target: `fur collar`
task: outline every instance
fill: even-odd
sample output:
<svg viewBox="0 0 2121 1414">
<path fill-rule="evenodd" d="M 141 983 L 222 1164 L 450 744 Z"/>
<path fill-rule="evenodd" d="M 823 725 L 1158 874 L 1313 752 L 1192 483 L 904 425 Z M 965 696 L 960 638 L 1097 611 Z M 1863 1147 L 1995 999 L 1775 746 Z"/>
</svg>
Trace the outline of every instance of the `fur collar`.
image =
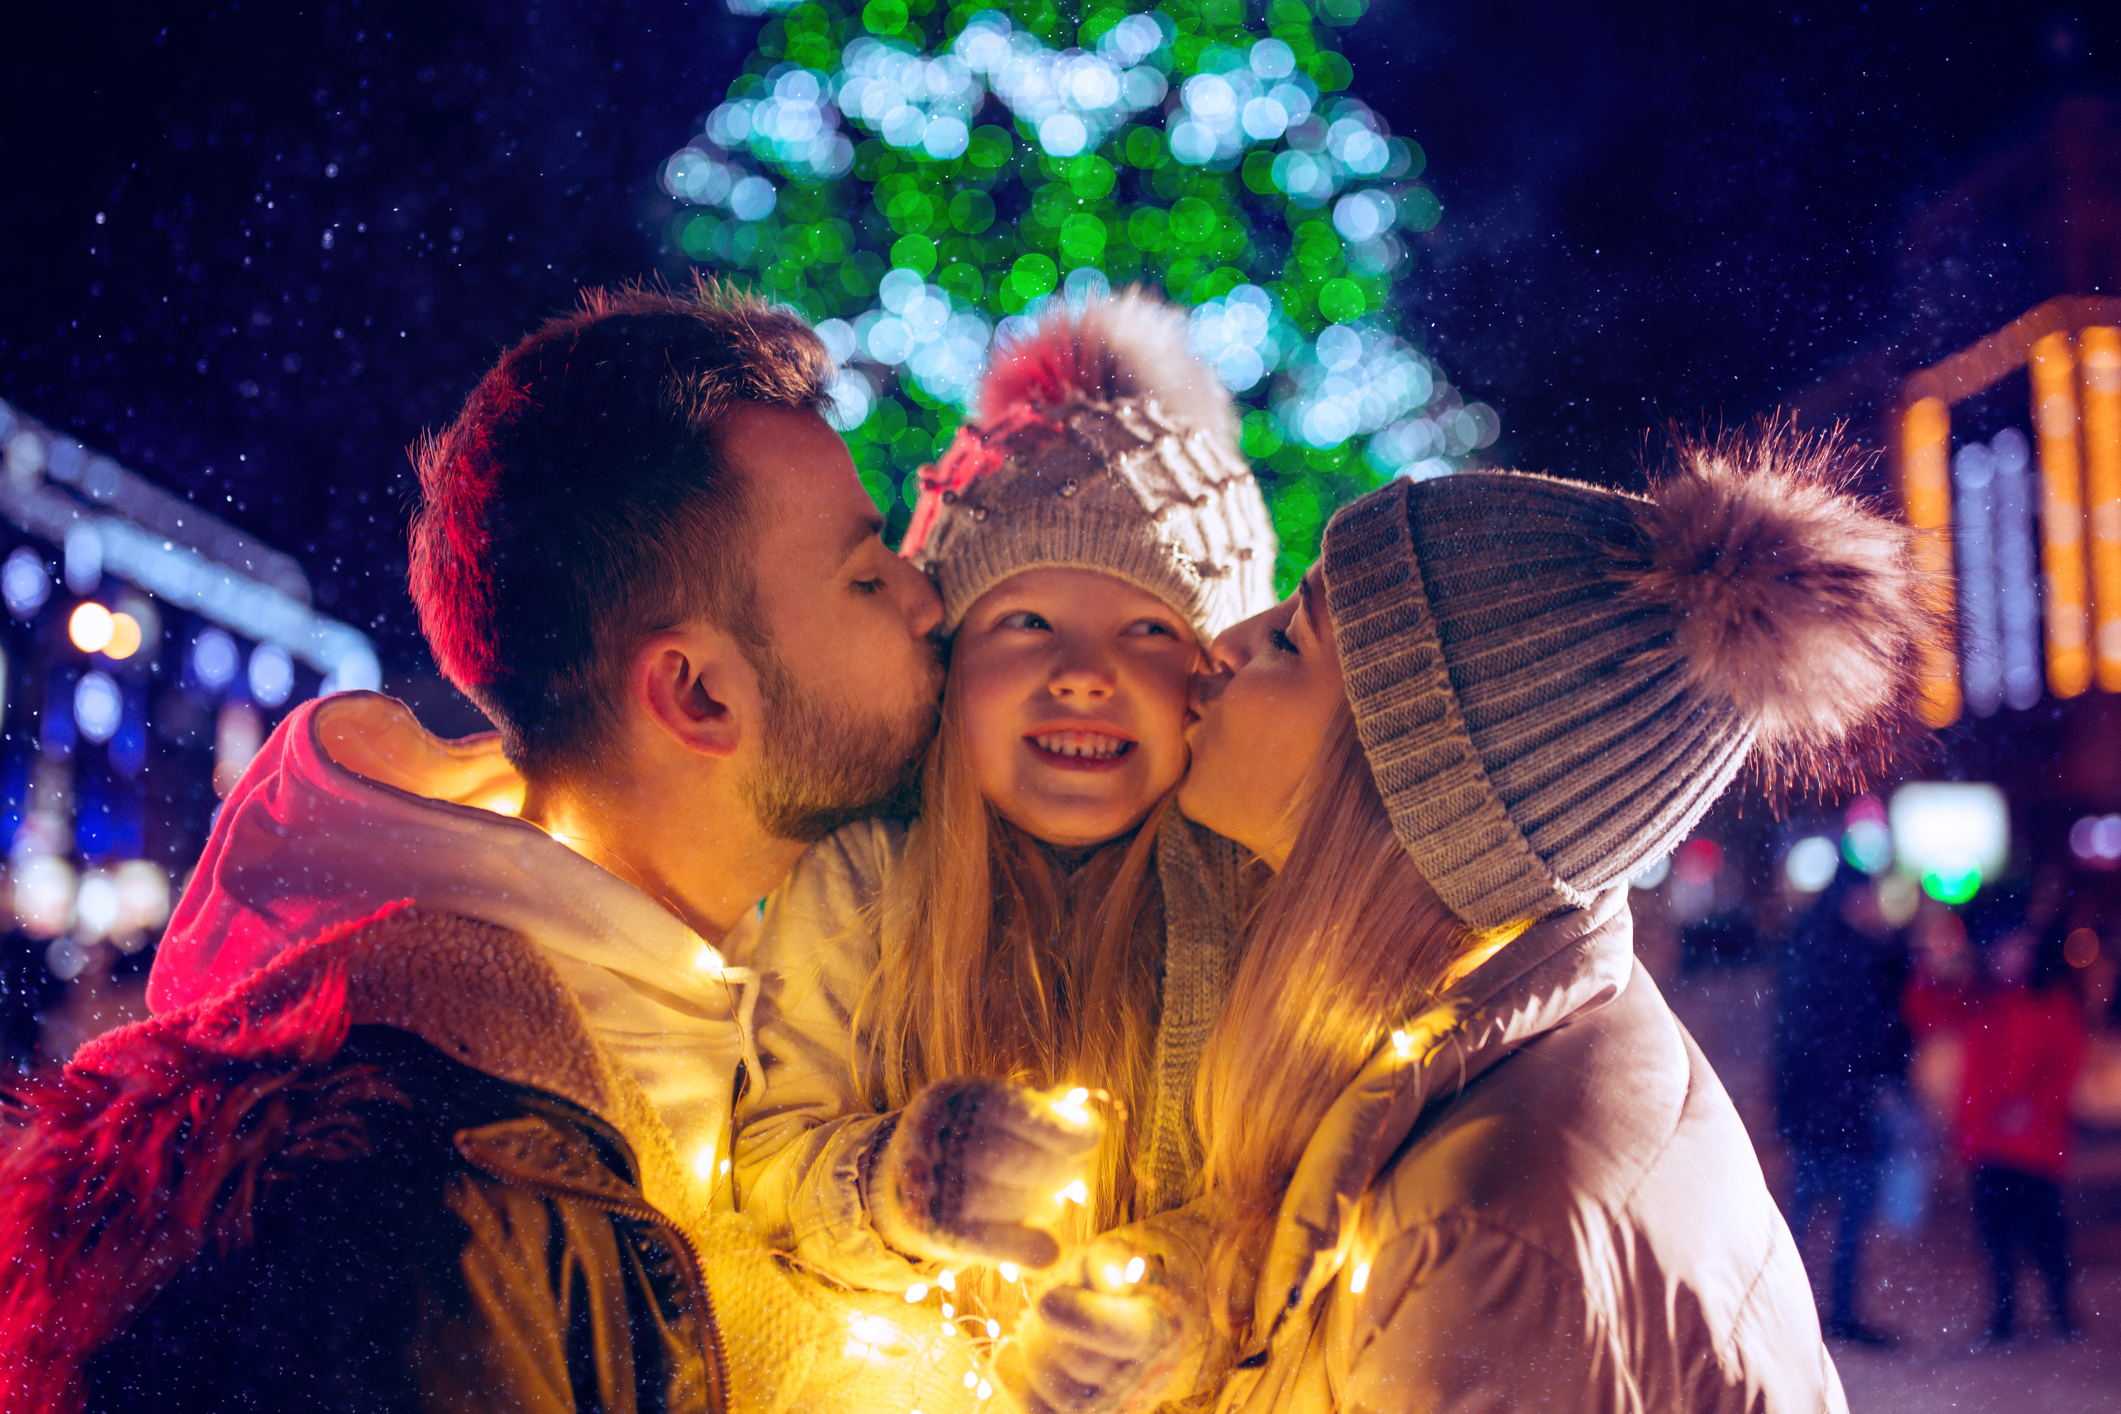
<svg viewBox="0 0 2121 1414">
<path fill-rule="evenodd" d="M 388 1078 L 361 1067 L 331 1067 L 352 1025 L 374 1023 L 414 1033 L 452 1059 L 503 1080 L 560 1095 L 609 1123 L 632 1145 L 648 1201 L 689 1232 L 708 1221 L 708 1197 L 679 1163 L 667 1132 L 640 1088 L 602 1053 L 577 1002 L 535 944 L 497 926 L 399 904 L 294 947 L 226 993 L 106 1034 L 87 1044 L 64 1071 L 15 1088 L 17 1138 L 0 1155 L 0 1179 L 11 1199 L 0 1211 L 0 1345 L 11 1357 L 0 1414 L 78 1408 L 80 1368 L 173 1275 L 210 1248 L 226 1251 L 247 1241 L 252 1202 L 271 1165 L 360 1142 L 347 1108 L 389 1092 Z"/>
</svg>

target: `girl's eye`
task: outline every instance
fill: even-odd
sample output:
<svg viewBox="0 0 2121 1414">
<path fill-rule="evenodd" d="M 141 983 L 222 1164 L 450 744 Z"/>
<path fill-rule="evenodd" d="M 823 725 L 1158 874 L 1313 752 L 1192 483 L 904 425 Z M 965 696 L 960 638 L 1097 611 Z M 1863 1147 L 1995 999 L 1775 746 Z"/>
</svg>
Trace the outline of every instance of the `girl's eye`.
<svg viewBox="0 0 2121 1414">
<path fill-rule="evenodd" d="M 1269 638 L 1273 646 L 1280 651 L 1292 655 L 1300 656 L 1295 645 L 1284 630 L 1277 628 L 1270 631 Z"/>
<path fill-rule="evenodd" d="M 1130 625 L 1124 632 L 1124 636 L 1145 636 L 1158 635 L 1174 638 L 1178 636 L 1171 626 L 1156 620 L 1143 620 Z"/>
<path fill-rule="evenodd" d="M 852 588 L 863 595 L 875 595 L 884 591 L 885 581 L 881 578 L 853 581 Z"/>
<path fill-rule="evenodd" d="M 1052 625 L 1040 615 L 1030 610 L 1022 610 L 1005 615 L 995 626 L 1005 629 L 1019 629 L 1033 631 L 1049 631 Z"/>
</svg>

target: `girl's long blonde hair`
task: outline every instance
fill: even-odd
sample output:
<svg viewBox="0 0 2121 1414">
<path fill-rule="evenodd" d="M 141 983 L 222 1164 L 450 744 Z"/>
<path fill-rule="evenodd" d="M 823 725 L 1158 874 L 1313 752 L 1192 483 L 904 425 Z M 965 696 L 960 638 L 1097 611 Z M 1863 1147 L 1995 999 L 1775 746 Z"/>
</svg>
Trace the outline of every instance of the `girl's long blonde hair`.
<svg viewBox="0 0 2121 1414">
<path fill-rule="evenodd" d="M 1038 1087 L 1079 1085 L 1113 1095 L 1125 1122 L 1108 1124 L 1098 1159 L 1094 1230 L 1130 1220 L 1137 1185 L 1132 1164 L 1138 1118 L 1147 1099 L 1163 939 L 1163 908 L 1152 856 L 1168 798 L 1133 832 L 1081 854 L 1063 854 L 1000 816 L 979 791 L 966 740 L 957 673 L 946 684 L 940 730 L 923 769 L 921 819 L 875 910 L 882 960 L 855 1014 L 855 1073 L 873 1107 L 900 1109 L 928 1082 L 954 1076 L 995 1075 Z"/>
<path fill-rule="evenodd" d="M 1359 741 L 1352 713 L 1343 706 L 1297 798 L 1298 823 L 1288 861 L 1264 891 L 1238 971 L 1205 1051 L 1194 1096 L 1195 1120 L 1205 1148 L 1204 1182 L 1221 1235 L 1217 1318 L 1242 1337 L 1251 1309 L 1250 1279 L 1264 1253 L 1284 1191 L 1319 1121 L 1393 1029 L 1435 999 L 1455 964 L 1522 931 L 1522 925 L 1478 933 L 1453 915 L 1420 873 L 1397 838 Z"/>
</svg>

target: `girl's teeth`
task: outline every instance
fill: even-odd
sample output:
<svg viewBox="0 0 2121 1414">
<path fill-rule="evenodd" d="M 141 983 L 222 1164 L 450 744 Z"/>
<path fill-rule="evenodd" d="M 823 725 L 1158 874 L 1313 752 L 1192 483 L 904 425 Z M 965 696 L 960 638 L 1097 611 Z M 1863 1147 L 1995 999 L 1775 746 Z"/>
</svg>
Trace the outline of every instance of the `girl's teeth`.
<svg viewBox="0 0 2121 1414">
<path fill-rule="evenodd" d="M 1049 752 L 1066 756 L 1108 759 L 1122 753 L 1129 744 L 1120 739 L 1100 734 L 1071 732 L 1045 734 L 1034 738 L 1035 742 Z"/>
</svg>

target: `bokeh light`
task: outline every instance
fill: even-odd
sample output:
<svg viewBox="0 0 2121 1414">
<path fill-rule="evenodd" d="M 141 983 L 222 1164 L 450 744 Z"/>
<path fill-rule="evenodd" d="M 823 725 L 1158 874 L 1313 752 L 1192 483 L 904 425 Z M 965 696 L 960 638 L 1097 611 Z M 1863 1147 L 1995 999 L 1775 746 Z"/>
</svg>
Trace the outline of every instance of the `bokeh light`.
<svg viewBox="0 0 2121 1414">
<path fill-rule="evenodd" d="M 85 739 L 97 743 L 108 742 L 116 732 L 123 719 L 123 698 L 115 682 L 107 675 L 99 671 L 92 671 L 83 675 L 75 687 L 73 706 L 76 725 Z"/>
<path fill-rule="evenodd" d="M 759 287 L 810 316 L 842 365 L 829 407 L 872 494 L 900 528 L 917 489 L 914 473 L 949 443 L 987 361 L 1051 300 L 1073 301 L 1141 281 L 1191 309 L 1190 339 L 1242 402 L 1246 451 L 1259 469 L 1284 547 L 1279 577 L 1290 583 L 1315 554 L 1318 531 L 1335 506 L 1395 475 L 1440 475 L 1495 442 L 1501 426 L 1493 410 L 1460 394 L 1402 325 L 1397 290 L 1442 208 L 1421 180 L 1426 156 L 1355 95 L 1334 32 L 1362 16 L 1366 0 L 1274 0 L 1261 12 L 1212 0 L 1186 0 L 1139 12 L 1105 0 L 1067 11 L 1045 4 L 1001 8 L 747 0 L 747 12 L 769 14 L 747 69 L 660 172 L 671 252 Z"/>
<path fill-rule="evenodd" d="M 1835 876 L 1839 865 L 1839 854 L 1833 841 L 1822 836 L 1812 836 L 1796 841 L 1785 858 L 1785 876 L 1792 888 L 1801 893 L 1816 893 L 1825 889 Z"/>
<path fill-rule="evenodd" d="M 247 676 L 251 698 L 261 706 L 278 707 L 287 701 L 294 684 L 293 660 L 283 649 L 271 644 L 261 644 L 251 652 Z"/>
<path fill-rule="evenodd" d="M 75 870 L 66 859 L 50 854 L 37 854 L 17 861 L 11 871 L 13 912 L 21 929 L 33 938 L 50 938 L 64 931 L 72 919 L 75 894 Z"/>
<path fill-rule="evenodd" d="M 194 641 L 191 652 L 191 665 L 194 676 L 203 687 L 214 693 L 224 689 L 233 681 L 241 661 L 236 645 L 229 635 L 217 629 L 210 628 L 200 632 Z"/>
<path fill-rule="evenodd" d="M 132 657 L 141 647 L 143 640 L 142 626 L 132 615 L 124 612 L 117 612 L 110 615 L 111 627 L 110 638 L 102 650 L 105 656 L 117 662 Z"/>
<path fill-rule="evenodd" d="M 100 652 L 111 644 L 116 631 L 113 616 L 107 608 L 98 603 L 87 601 L 78 605 L 69 618 L 68 626 L 70 639 L 81 651 L 89 653 Z"/>
<path fill-rule="evenodd" d="M 12 616 L 25 621 L 34 616 L 48 601 L 52 587 L 50 575 L 41 557 L 26 546 L 15 549 L 0 567 L 0 594 Z"/>
</svg>

